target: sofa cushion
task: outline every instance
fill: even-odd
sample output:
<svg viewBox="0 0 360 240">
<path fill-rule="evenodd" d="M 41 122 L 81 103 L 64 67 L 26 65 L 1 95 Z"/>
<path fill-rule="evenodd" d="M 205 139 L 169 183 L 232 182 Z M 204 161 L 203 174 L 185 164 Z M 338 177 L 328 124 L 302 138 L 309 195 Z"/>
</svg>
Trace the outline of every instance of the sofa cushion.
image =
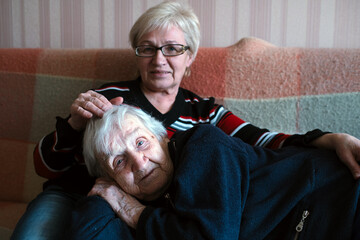
<svg viewBox="0 0 360 240">
<path fill-rule="evenodd" d="M 0 201 L 0 226 L 4 229 L 0 230 L 0 239 L 6 239 L 1 237 L 1 231 L 8 232 L 7 230 L 12 231 L 15 227 L 18 221 L 25 211 L 27 206 L 27 203 L 23 203 L 6 201 Z"/>
</svg>

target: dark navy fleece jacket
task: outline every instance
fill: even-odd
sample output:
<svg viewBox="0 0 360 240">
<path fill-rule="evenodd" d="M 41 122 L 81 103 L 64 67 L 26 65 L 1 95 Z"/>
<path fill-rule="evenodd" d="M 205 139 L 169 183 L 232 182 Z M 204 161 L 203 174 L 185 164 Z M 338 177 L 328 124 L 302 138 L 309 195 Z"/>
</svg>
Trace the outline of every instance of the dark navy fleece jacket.
<svg viewBox="0 0 360 240">
<path fill-rule="evenodd" d="M 212 125 L 201 125 L 185 132 L 177 133 L 169 144 L 169 148 L 175 168 L 173 181 L 166 194 L 167 200 L 161 199 L 148 205 L 141 215 L 136 230 L 131 229 L 117 217 L 105 200 L 99 197 L 89 197 L 80 202 L 79 206 L 73 213 L 72 220 L 71 239 L 183 239 L 240 239 L 251 240 L 274 239 L 338 239 L 350 239 L 359 198 L 359 182 L 354 180 L 346 167 L 342 165 L 333 152 L 311 149 L 288 147 L 277 150 L 268 150 L 248 145 L 237 138 L 230 137 Z"/>
<path fill-rule="evenodd" d="M 169 145 L 175 162 L 176 171 L 172 186 L 169 190 L 175 210 L 148 207 L 141 216 L 137 230 L 138 239 L 272 239 L 293 239 L 298 233 L 299 239 L 350 239 L 355 214 L 357 206 L 359 189 L 358 182 L 354 181 L 348 169 L 340 163 L 335 153 L 316 149 L 289 147 L 277 150 L 269 150 L 248 145 L 244 143 L 239 139 L 230 137 L 214 127 L 210 126 L 200 126 L 189 131 L 178 134 Z M 302 229 L 298 227 L 300 222 L 304 223 Z M 303 214 L 309 214 L 303 220 Z"/>
</svg>

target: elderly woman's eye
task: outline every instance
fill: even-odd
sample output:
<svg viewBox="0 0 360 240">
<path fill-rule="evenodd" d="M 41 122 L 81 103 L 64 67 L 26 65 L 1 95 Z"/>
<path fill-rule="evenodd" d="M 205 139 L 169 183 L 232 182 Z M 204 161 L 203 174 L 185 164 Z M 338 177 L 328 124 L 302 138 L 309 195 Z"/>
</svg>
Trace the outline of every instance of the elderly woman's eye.
<svg viewBox="0 0 360 240">
<path fill-rule="evenodd" d="M 139 148 L 143 149 L 147 147 L 149 143 L 148 144 L 148 140 L 144 137 L 141 137 L 137 139 L 136 142 L 136 147 Z"/>
<path fill-rule="evenodd" d="M 143 140 L 139 140 L 137 143 L 137 147 L 142 147 L 140 146 L 144 145 L 145 141 Z"/>
<path fill-rule="evenodd" d="M 123 161 L 123 159 L 116 159 L 115 164 L 116 166 L 120 165 Z"/>
</svg>

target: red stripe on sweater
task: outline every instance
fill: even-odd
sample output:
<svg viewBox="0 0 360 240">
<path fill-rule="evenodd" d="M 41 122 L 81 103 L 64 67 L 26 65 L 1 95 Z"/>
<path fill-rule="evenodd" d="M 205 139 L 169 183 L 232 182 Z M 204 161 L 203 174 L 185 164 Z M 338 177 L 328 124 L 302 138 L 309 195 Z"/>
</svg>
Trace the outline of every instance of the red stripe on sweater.
<svg viewBox="0 0 360 240">
<path fill-rule="evenodd" d="M 37 144 L 37 145 L 35 148 L 33 153 L 34 165 L 36 173 L 40 176 L 49 179 L 53 179 L 58 177 L 61 176 L 62 172 L 54 172 L 48 169 L 44 163 L 40 154 L 39 149 L 39 144 Z"/>
<path fill-rule="evenodd" d="M 275 139 L 270 142 L 267 147 L 272 149 L 276 149 L 280 148 L 280 146 L 283 142 L 285 140 L 292 135 L 280 134 L 278 134 Z"/>
<path fill-rule="evenodd" d="M 245 121 L 239 118 L 230 112 L 229 112 L 225 114 L 217 124 L 218 127 L 223 130 L 226 134 L 230 135 L 237 127 L 244 123 L 245 123 Z"/>
</svg>

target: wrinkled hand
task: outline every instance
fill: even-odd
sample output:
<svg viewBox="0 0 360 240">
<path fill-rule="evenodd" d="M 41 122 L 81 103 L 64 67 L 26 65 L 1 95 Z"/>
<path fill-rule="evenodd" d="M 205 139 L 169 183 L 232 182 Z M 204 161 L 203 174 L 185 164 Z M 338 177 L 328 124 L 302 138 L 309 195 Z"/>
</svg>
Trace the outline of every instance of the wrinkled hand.
<svg viewBox="0 0 360 240">
<path fill-rule="evenodd" d="M 78 131 L 80 131 L 84 129 L 88 120 L 95 116 L 102 117 L 104 113 L 112 107 L 112 105 L 120 105 L 123 101 L 123 97 L 118 97 L 111 100 L 110 101 L 105 97 L 103 95 L 91 90 L 90 90 L 85 93 L 82 93 L 75 99 L 70 108 L 70 112 L 71 116 L 68 121 L 72 128 Z"/>
<path fill-rule="evenodd" d="M 320 148 L 325 148 L 335 150 L 340 160 L 348 167 L 352 174 L 355 179 L 360 179 L 360 164 L 359 166 L 360 158 L 360 140 L 348 134 L 338 133 L 333 134 L 326 134 L 312 142 L 313 145 Z"/>
<path fill-rule="evenodd" d="M 105 199 L 110 205 L 116 214 L 129 226 L 136 229 L 137 224 L 140 216 L 142 212 L 145 208 L 140 202 L 130 195 L 121 190 L 118 184 L 114 181 L 103 178 L 98 178 L 95 184 L 91 190 L 88 194 L 88 196 L 94 195 L 98 195 Z"/>
</svg>

